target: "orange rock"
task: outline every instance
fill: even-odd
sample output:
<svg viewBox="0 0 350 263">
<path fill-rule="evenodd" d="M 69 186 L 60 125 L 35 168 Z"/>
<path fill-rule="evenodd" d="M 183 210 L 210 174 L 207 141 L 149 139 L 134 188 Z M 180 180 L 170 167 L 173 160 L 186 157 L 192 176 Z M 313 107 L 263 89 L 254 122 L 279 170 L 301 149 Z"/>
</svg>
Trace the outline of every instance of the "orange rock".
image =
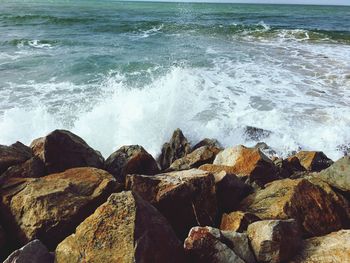
<svg viewBox="0 0 350 263">
<path fill-rule="evenodd" d="M 228 214 L 223 214 L 221 221 L 220 230 L 231 231 L 239 232 L 243 232 L 247 229 L 248 225 L 252 223 L 260 220 L 260 218 L 259 218 L 253 214 L 240 211 L 235 211 Z"/>
<path fill-rule="evenodd" d="M 300 163 L 306 170 L 314 172 L 314 171 L 317 172 L 327 168 L 333 164 L 333 161 L 326 156 L 323 152 L 311 151 L 300 151 L 294 156 L 299 159 Z"/>
</svg>

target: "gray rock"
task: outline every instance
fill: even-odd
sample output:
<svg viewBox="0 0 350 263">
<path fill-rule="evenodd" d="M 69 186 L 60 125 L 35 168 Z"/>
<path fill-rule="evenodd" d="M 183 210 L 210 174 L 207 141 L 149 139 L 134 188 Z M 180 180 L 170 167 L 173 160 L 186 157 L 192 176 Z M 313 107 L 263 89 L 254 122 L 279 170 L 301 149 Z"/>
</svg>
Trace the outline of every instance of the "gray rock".
<svg viewBox="0 0 350 263">
<path fill-rule="evenodd" d="M 36 239 L 27 244 L 21 248 L 13 252 L 3 263 L 52 263 L 54 262 L 54 258 L 50 252 L 47 249 L 40 241 Z"/>
</svg>

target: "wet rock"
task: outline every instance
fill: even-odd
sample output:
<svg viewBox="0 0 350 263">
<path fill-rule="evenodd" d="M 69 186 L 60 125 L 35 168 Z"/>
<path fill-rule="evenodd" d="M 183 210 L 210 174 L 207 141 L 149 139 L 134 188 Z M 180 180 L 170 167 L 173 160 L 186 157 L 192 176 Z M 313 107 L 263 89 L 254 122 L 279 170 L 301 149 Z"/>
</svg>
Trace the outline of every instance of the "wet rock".
<svg viewBox="0 0 350 263">
<path fill-rule="evenodd" d="M 59 244 L 56 250 L 56 263 L 104 262 L 140 262 L 144 263 L 151 262 L 157 263 L 170 262 L 179 263 L 184 262 L 183 250 L 180 242 L 176 237 L 167 220 L 151 205 L 136 194 L 129 192 L 122 192 L 117 194 L 113 194 L 109 197 L 107 202 L 101 205 L 94 213 L 78 226 L 74 234 L 66 238 L 63 242 Z"/>
<path fill-rule="evenodd" d="M 286 262 L 294 256 L 298 250 L 301 242 L 301 234 L 297 223 L 293 220 L 268 220 L 260 221 L 253 223 L 248 226 L 247 233 L 250 240 L 250 243 L 253 250 L 256 258 L 258 262 Z"/>
<path fill-rule="evenodd" d="M 49 253 L 48 249 L 37 239 L 30 242 L 21 248 L 13 252 L 3 263 L 53 263 L 54 261 L 54 256 Z"/>
<path fill-rule="evenodd" d="M 142 146 L 136 145 L 131 145 L 129 146 L 124 146 L 119 149 L 108 157 L 105 163 L 105 167 L 107 171 L 111 173 L 119 182 L 124 183 L 126 174 L 139 174 L 152 175 L 158 173 L 159 169 L 157 164 L 155 160 Z"/>
<path fill-rule="evenodd" d="M 183 240 L 185 239 L 191 227 L 198 225 L 203 226 L 210 225 L 214 225 L 217 218 L 217 202 L 215 194 L 215 186 L 214 175 L 200 170 L 193 169 L 191 170 L 167 173 L 153 176 L 133 175 L 128 175 L 126 181 L 126 189 L 131 190 L 139 195 L 145 200 L 154 205 L 169 221 L 179 238 Z"/>
<path fill-rule="evenodd" d="M 272 131 L 267 130 L 251 126 L 246 126 L 244 130 L 244 133 L 247 140 L 260 141 L 269 137 L 272 133 Z"/>
<path fill-rule="evenodd" d="M 276 159 L 274 162 L 275 166 L 279 169 L 279 173 L 278 175 L 283 178 L 290 178 L 288 177 L 297 178 L 299 177 L 306 172 L 306 169 L 301 165 L 299 159 L 295 156 L 293 156 L 286 159 Z"/>
<path fill-rule="evenodd" d="M 272 160 L 275 158 L 277 158 L 277 153 L 273 148 L 269 146 L 265 143 L 264 142 L 260 142 L 258 143 L 253 147 L 257 149 L 258 149 L 263 152 L 266 156 Z"/>
<path fill-rule="evenodd" d="M 194 146 L 193 145 L 192 151 L 193 151 L 204 146 L 214 147 L 219 149 L 221 150 L 223 149 L 219 141 L 215 139 L 212 139 L 206 138 L 204 139 L 199 142 Z"/>
<path fill-rule="evenodd" d="M 301 250 L 298 254 L 291 262 L 298 263 L 338 262 L 340 263 L 345 262 L 349 262 L 350 256 L 350 230 L 339 230 L 341 231 L 331 233 L 325 236 L 311 238 L 303 241 L 301 246 Z"/>
<path fill-rule="evenodd" d="M 10 167 L 14 165 L 20 164 L 24 162 L 33 156 L 30 148 L 26 146 L 19 142 L 16 142 L 16 143 L 9 146 L 0 145 L 0 175 L 4 172 Z"/>
<path fill-rule="evenodd" d="M 349 144 L 345 144 L 339 145 L 337 146 L 337 150 L 342 152 L 344 155 L 345 156 L 346 156 L 350 155 L 350 142 Z"/>
<path fill-rule="evenodd" d="M 259 185 L 262 186 L 267 183 L 277 179 L 276 173 L 276 169 L 272 161 L 258 149 L 254 148 L 248 148 L 244 146 L 240 145 L 239 146 L 228 148 L 218 154 L 214 160 L 214 164 L 217 165 L 231 166 L 234 168 L 231 172 L 235 174 L 240 177 L 246 177 L 249 182 L 255 182 Z"/>
<path fill-rule="evenodd" d="M 231 231 L 239 232 L 243 232 L 247 230 L 248 226 L 252 223 L 260 220 L 261 219 L 253 214 L 241 211 L 235 211 L 228 214 L 223 214 L 221 221 L 220 230 Z"/>
<path fill-rule="evenodd" d="M 62 172 L 68 169 L 76 167 L 88 167 L 103 168 L 104 160 L 101 154 L 93 149 L 82 139 L 76 135 L 68 131 L 62 130 L 55 130 L 46 136 L 37 139 L 32 142 L 31 145 L 34 155 L 41 159 L 45 165 L 48 173 L 53 173 Z"/>
<path fill-rule="evenodd" d="M 244 199 L 241 204 L 240 210 L 252 213 L 262 219 L 287 219 L 294 218 L 300 226 L 305 236 L 310 236 L 323 235 L 342 228 L 342 215 L 344 211 L 339 210 L 340 205 L 332 197 L 319 187 L 304 179 L 290 180 L 292 179 L 283 179 L 268 184 L 265 189 L 260 190 Z"/>
<path fill-rule="evenodd" d="M 308 171 L 314 172 L 318 172 L 322 170 L 327 168 L 333 164 L 333 161 L 326 156 L 323 152 L 311 151 L 300 151 L 295 155 L 299 160 L 301 165 Z"/>
<path fill-rule="evenodd" d="M 105 201 L 112 192 L 117 191 L 118 186 L 113 176 L 105 171 L 94 168 L 73 168 L 62 173 L 54 174 L 39 178 L 10 178 L 1 188 L 1 206 L 0 211 L 4 222 L 4 226 L 9 233 L 13 246 L 22 245 L 36 238 L 40 239 L 43 243 L 51 249 L 55 248 L 57 244 L 72 232 L 76 226 L 94 211 L 99 205 Z"/>
<path fill-rule="evenodd" d="M 255 263 L 254 255 L 251 252 L 246 234 L 234 233 L 236 232 L 221 231 L 215 228 L 209 227 L 195 227 L 190 230 L 189 234 L 184 243 L 185 250 L 189 257 L 190 262 L 210 262 L 227 263 L 231 262 L 244 263 Z"/>
<path fill-rule="evenodd" d="M 187 169 L 197 168 L 204 164 L 211 163 L 213 162 L 216 156 L 220 151 L 220 149 L 215 147 L 205 146 L 204 146 L 197 149 L 183 157 L 174 161 L 171 165 L 167 170 L 172 171 L 189 170 Z"/>
<path fill-rule="evenodd" d="M 169 142 L 165 143 L 162 147 L 161 154 L 158 159 L 161 169 L 164 170 L 170 167 L 171 164 L 176 160 L 183 157 L 187 154 L 191 152 L 191 147 L 189 143 L 184 135 L 180 129 L 176 129 L 178 130 L 175 130 Z"/>
</svg>

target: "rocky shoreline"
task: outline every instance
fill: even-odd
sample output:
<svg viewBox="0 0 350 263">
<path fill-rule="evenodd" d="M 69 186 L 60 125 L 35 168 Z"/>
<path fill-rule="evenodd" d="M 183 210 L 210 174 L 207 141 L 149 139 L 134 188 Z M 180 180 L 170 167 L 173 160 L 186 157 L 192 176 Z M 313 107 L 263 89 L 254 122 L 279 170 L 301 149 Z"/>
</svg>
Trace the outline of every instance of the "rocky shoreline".
<svg viewBox="0 0 350 263">
<path fill-rule="evenodd" d="M 193 145 L 186 138 L 178 128 L 164 145 L 157 160 L 140 145 L 123 146 L 105 160 L 99 152 L 93 149 L 80 137 L 68 131 L 56 130 L 44 137 L 34 140 L 29 147 L 17 142 L 9 146 L 0 146 L 0 259 L 7 263 L 12 262 L 68 263 L 81 262 L 215 262 L 219 263 L 230 262 L 245 263 L 270 262 L 350 262 L 350 156 L 345 156 L 333 163 L 323 152 L 311 151 L 301 151 L 283 159 L 277 158 L 267 144 L 261 143 L 251 148 L 240 145 L 224 149 L 215 139 L 205 139 Z M 251 132 L 260 132 L 252 127 Z"/>
</svg>

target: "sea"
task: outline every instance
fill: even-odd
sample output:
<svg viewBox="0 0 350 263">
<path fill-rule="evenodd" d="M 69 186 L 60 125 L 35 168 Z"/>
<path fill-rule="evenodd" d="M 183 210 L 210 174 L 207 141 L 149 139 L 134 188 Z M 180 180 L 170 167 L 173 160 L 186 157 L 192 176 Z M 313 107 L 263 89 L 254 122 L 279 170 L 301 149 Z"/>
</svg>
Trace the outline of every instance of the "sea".
<svg viewBox="0 0 350 263">
<path fill-rule="evenodd" d="M 77 134 L 106 157 L 122 145 L 139 144 L 155 156 L 159 154 L 162 144 L 169 139 L 174 129 L 180 128 L 193 144 L 206 137 L 215 138 L 225 147 L 241 144 L 252 146 L 262 139 L 282 157 L 298 150 L 318 150 L 335 160 L 343 155 L 343 147 L 350 144 L 350 7 L 340 6 L 273 5 L 202 3 L 131 2 L 107 0 L 41 1 L 0 0 L 0 144 L 11 144 L 18 140 L 28 145 L 34 139 L 45 135 L 55 129 L 67 129 Z M 247 125 L 272 132 L 265 138 L 253 138 L 246 133 Z"/>
</svg>

